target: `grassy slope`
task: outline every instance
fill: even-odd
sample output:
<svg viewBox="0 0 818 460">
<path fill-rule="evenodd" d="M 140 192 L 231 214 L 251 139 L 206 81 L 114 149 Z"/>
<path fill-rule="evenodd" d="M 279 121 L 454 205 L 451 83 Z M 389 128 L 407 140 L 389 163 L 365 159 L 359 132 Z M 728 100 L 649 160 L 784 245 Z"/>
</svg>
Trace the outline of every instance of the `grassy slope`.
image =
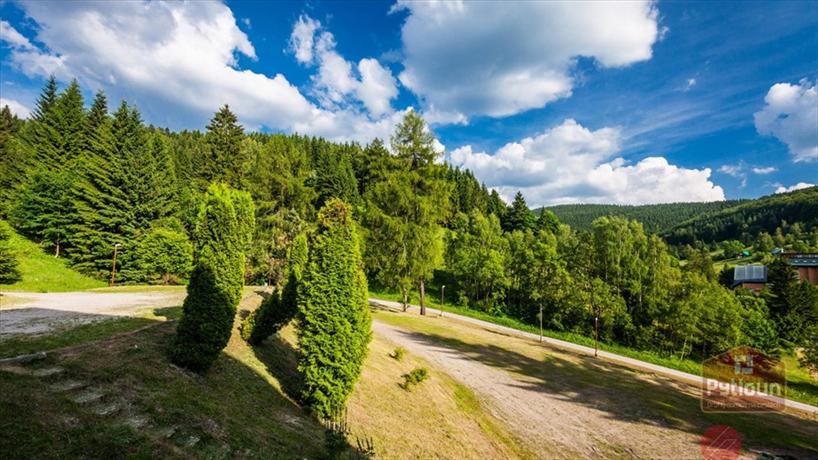
<svg viewBox="0 0 818 460">
<path fill-rule="evenodd" d="M 39 246 L 16 233 L 4 222 L 0 220 L 0 225 L 7 227 L 11 234 L 9 243 L 19 262 L 19 267 L 23 279 L 19 282 L 12 285 L 0 285 L 0 290 L 13 291 L 53 292 L 76 291 L 104 287 L 106 283 L 82 275 L 68 267 L 65 259 L 56 258 L 43 252 Z"/>
<path fill-rule="evenodd" d="M 102 457 L 109 453 L 138 458 L 325 458 L 324 428 L 295 402 L 298 391 L 293 327 L 288 328 L 259 348 L 251 348 L 238 337 L 237 330 L 210 372 L 202 378 L 169 365 L 165 355 L 173 339 L 174 325 L 167 323 L 129 335 L 88 344 L 34 366 L 58 365 L 67 369 L 65 378 L 82 381 L 105 391 L 107 400 L 123 407 L 116 415 L 106 417 L 94 415 L 70 400 L 71 392 L 63 394 L 47 391 L 51 380 L 0 372 L 0 450 L 11 458 L 53 458 Z M 375 337 L 362 377 L 350 402 L 349 424 L 354 436 L 371 438 L 379 455 L 390 458 L 416 458 L 419 451 L 439 458 L 504 458 L 518 455 L 506 431 L 484 412 L 473 394 L 427 363 L 409 354 L 401 363 L 387 356 L 395 345 Z M 432 377 L 410 393 L 398 388 L 401 375 L 416 366 L 428 366 Z M 149 415 L 154 428 L 134 429 L 124 424 L 129 412 Z M 167 439 L 156 434 L 157 427 L 178 427 L 177 433 Z M 192 434 L 202 439 L 195 447 L 185 447 L 184 442 Z M 111 332 L 91 332 L 96 325 L 90 325 L 81 336 Z M 159 312 L 172 318 L 177 310 Z M 418 420 L 434 420 L 435 425 L 426 425 Z"/>
<path fill-rule="evenodd" d="M 600 343 L 599 349 L 696 375 L 701 375 L 701 363 L 693 360 L 666 356 L 654 352 L 639 350 L 616 344 Z M 818 381 L 809 378 L 807 371 L 801 367 L 795 358 L 789 356 L 785 357 L 788 372 L 788 398 L 798 401 L 818 406 Z M 443 306 L 443 310 L 504 326 L 532 333 L 539 333 L 539 328 L 508 317 L 498 317 L 476 310 L 447 303 Z M 544 336 L 562 340 L 594 348 L 594 339 L 579 334 L 559 331 L 543 330 Z M 400 301 L 400 295 L 387 290 L 370 290 L 370 296 L 393 301 Z M 427 305 L 433 308 L 440 308 L 440 301 L 432 296 L 427 296 Z M 418 300 L 414 292 L 410 301 L 417 305 Z"/>
<path fill-rule="evenodd" d="M 533 341 L 502 335 L 474 326 L 441 318 L 424 318 L 414 314 L 376 312 L 376 319 L 398 326 L 407 330 L 424 334 L 428 339 L 438 341 L 444 346 L 454 347 L 464 354 L 487 364 L 521 376 L 529 382 L 533 377 L 543 391 L 555 393 L 556 397 L 570 397 L 573 391 L 583 395 L 583 388 L 591 387 L 595 398 L 592 403 L 577 397 L 577 404 L 590 403 L 595 409 L 611 411 L 611 417 L 626 414 L 640 414 L 648 425 L 660 421 L 663 426 L 698 434 L 715 424 L 727 424 L 741 433 L 747 447 L 798 447 L 818 456 L 818 441 L 814 434 L 818 432 L 818 421 L 809 421 L 786 414 L 774 413 L 739 414 L 705 413 L 701 411 L 697 391 L 691 386 L 670 384 L 663 378 L 636 378 L 639 373 L 590 358 L 545 348 Z M 604 387 L 598 387 L 599 379 L 604 379 Z M 499 349 L 502 355 L 495 356 Z"/>
</svg>

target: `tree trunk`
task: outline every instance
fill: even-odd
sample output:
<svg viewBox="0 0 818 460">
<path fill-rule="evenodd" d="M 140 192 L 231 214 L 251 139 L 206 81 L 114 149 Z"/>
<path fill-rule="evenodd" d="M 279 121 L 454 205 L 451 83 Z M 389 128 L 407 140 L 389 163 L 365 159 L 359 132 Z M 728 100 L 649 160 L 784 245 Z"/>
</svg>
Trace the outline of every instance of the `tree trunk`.
<svg viewBox="0 0 818 460">
<path fill-rule="evenodd" d="M 403 312 L 406 312 L 408 309 L 408 294 L 407 289 L 403 288 L 401 288 L 402 292 L 403 302 Z"/>
<path fill-rule="evenodd" d="M 60 244 L 59 237 L 56 242 L 55 255 L 56 258 L 59 258 L 60 254 Z"/>
<path fill-rule="evenodd" d="M 423 278 L 422 280 L 421 278 L 419 287 L 420 299 L 420 314 L 422 315 L 426 315 L 425 292 L 425 284 Z"/>
</svg>

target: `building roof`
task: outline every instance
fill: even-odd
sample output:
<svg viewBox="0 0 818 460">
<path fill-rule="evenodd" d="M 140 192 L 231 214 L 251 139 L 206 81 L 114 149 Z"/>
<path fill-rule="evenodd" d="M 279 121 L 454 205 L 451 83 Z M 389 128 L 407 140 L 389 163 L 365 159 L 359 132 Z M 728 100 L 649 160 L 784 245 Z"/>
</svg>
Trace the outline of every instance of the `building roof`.
<svg viewBox="0 0 818 460">
<path fill-rule="evenodd" d="M 734 278 L 733 287 L 743 283 L 767 283 L 767 267 L 764 265 L 737 265 L 734 270 Z"/>
<path fill-rule="evenodd" d="M 789 265 L 797 267 L 809 267 L 814 266 L 818 267 L 818 253 L 783 253 L 782 256 L 788 259 Z"/>
</svg>

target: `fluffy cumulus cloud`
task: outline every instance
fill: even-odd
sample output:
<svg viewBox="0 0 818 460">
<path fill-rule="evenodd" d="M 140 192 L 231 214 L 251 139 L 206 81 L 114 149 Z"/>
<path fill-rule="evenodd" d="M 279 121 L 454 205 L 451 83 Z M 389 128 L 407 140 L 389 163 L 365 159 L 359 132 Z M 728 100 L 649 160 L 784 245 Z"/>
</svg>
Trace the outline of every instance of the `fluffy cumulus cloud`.
<svg viewBox="0 0 818 460">
<path fill-rule="evenodd" d="M 814 161 L 818 160 L 818 89 L 815 83 L 804 79 L 795 85 L 788 83 L 778 83 L 772 86 L 765 97 L 765 107 L 754 115 L 756 130 L 761 134 L 774 136 L 786 144 L 795 162 Z"/>
<path fill-rule="evenodd" d="M 115 96 L 123 96 L 149 112 L 153 108 L 155 122 L 179 126 L 178 119 L 161 119 L 169 104 L 174 106 L 174 118 L 188 116 L 200 123 L 226 102 L 250 129 L 264 125 L 276 129 L 293 130 L 340 139 L 368 140 L 393 121 L 393 114 L 382 101 L 391 97 L 384 74 L 369 61 L 362 64 L 364 79 L 354 84 L 367 110 L 338 106 L 326 107 L 312 102 L 281 74 L 268 75 L 241 68 L 239 57 L 256 60 L 256 52 L 248 37 L 238 26 L 232 11 L 221 2 L 140 2 L 66 2 L 62 3 L 26 2 L 21 4 L 26 14 L 36 25 L 36 42 L 45 45 L 39 48 L 8 23 L 2 21 L 2 39 L 10 49 L 10 62 L 30 77 L 53 74 L 63 80 L 76 77 L 86 86 L 106 89 Z M 297 60 L 308 64 L 316 59 L 314 35 L 320 24 L 307 18 L 297 24 L 291 44 Z M 330 54 L 335 45 L 325 41 L 322 50 Z M 326 75 L 328 82 L 334 75 Z"/>
<path fill-rule="evenodd" d="M 15 115 L 21 118 L 27 118 L 31 112 L 30 108 L 25 105 L 17 100 L 0 97 L 0 108 L 8 106 L 10 111 Z"/>
<path fill-rule="evenodd" d="M 392 113 L 391 100 L 398 95 L 397 82 L 389 69 L 381 65 L 375 58 L 363 58 L 356 64 L 347 60 L 337 52 L 335 39 L 331 32 L 322 29 L 321 23 L 307 16 L 301 16 L 294 25 L 290 40 L 290 48 L 297 60 L 303 64 L 318 66 L 317 74 L 313 76 L 314 94 L 323 106 L 329 108 L 345 107 L 360 101 L 368 112 L 375 116 L 380 116 Z"/>
<path fill-rule="evenodd" d="M 776 188 L 775 193 L 778 194 L 790 192 L 816 186 L 816 184 L 801 182 L 793 185 L 789 187 L 779 186 Z"/>
<path fill-rule="evenodd" d="M 652 46 L 659 38 L 656 6 L 650 1 L 614 2 L 518 2 L 511 7 L 505 2 L 475 2 L 455 1 L 415 2 L 400 0 L 394 9 L 406 9 L 409 14 L 402 28 L 405 70 L 399 76 L 402 83 L 422 99 L 427 110 L 432 108 L 448 122 L 473 115 L 507 116 L 543 106 L 553 100 L 571 95 L 573 85 L 572 70 L 577 57 L 593 57 L 600 66 L 619 67 L 652 58 Z"/>
<path fill-rule="evenodd" d="M 716 201 L 725 199 L 723 189 L 710 181 L 711 169 L 688 169 L 672 165 L 663 157 L 648 157 L 635 164 L 628 164 L 621 158 L 615 156 L 620 150 L 621 132 L 615 128 L 588 129 L 571 119 L 538 135 L 504 145 L 494 153 L 476 152 L 468 145 L 449 152 L 447 159 L 451 164 L 472 170 L 476 176 L 508 199 L 518 190 L 522 191 L 531 206 L 575 202 L 637 204 L 690 201 Z"/>
</svg>

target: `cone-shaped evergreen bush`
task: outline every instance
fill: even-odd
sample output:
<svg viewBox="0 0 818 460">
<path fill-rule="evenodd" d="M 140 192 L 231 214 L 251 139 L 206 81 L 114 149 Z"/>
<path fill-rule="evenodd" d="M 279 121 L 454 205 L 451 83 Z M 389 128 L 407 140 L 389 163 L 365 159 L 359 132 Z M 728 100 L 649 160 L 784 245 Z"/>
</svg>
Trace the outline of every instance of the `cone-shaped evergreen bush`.
<svg viewBox="0 0 818 460">
<path fill-rule="evenodd" d="M 292 320 L 297 312 L 297 290 L 306 261 L 307 255 L 307 238 L 302 234 L 295 238 L 288 255 L 289 275 L 288 280 L 281 294 L 276 290 L 255 310 L 243 321 L 241 332 L 242 338 L 254 345 L 258 345 Z"/>
<path fill-rule="evenodd" d="M 328 417 L 341 412 L 360 374 L 371 337 L 371 319 L 367 301 L 367 284 L 363 270 L 356 231 L 349 207 L 342 201 L 334 199 L 329 201 L 319 213 L 319 228 L 310 244 L 308 263 L 298 290 L 299 342 L 301 355 L 298 368 L 304 379 L 302 398 L 318 416 Z"/>
<path fill-rule="evenodd" d="M 180 365 L 199 372 L 206 371 L 228 342 L 243 284 L 244 260 L 243 250 L 246 244 L 243 225 L 252 231 L 252 219 L 243 223 L 238 218 L 234 199 L 240 196 L 242 210 L 239 214 L 253 211 L 251 201 L 247 204 L 246 193 L 233 191 L 224 185 L 210 185 L 202 203 L 195 233 L 196 252 L 195 265 L 188 288 L 188 294 L 183 306 L 183 315 L 179 323 L 171 360 Z"/>
</svg>

